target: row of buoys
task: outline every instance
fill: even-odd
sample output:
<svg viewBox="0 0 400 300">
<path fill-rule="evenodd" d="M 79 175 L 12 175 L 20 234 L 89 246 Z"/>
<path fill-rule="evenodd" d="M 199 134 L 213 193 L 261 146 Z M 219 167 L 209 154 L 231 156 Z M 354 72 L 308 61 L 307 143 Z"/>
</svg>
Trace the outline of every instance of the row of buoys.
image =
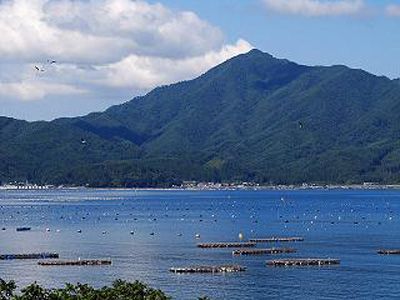
<svg viewBox="0 0 400 300">
<path fill-rule="evenodd" d="M 196 239 L 200 239 L 200 234 L 198 233 L 196 233 L 195 236 Z M 103 230 L 102 233 L 102 235 L 106 235 L 108 232 L 105 230 Z M 50 228 L 46 228 L 45 231 L 47 232 L 51 232 L 51 230 Z M 130 232 L 130 235 L 134 235 L 135 233 L 132 229 Z M 80 233 L 82 233 L 82 231 L 83 230 L 79 229 L 75 232 Z M 151 232 L 150 235 L 153 236 L 155 235 L 155 232 Z M 183 236 L 183 234 L 182 233 L 178 233 L 177 236 Z M 56 230 L 57 234 L 58 233 L 62 231 L 59 229 Z M 1 230 L 5 231 L 6 229 L 4 226 Z"/>
</svg>

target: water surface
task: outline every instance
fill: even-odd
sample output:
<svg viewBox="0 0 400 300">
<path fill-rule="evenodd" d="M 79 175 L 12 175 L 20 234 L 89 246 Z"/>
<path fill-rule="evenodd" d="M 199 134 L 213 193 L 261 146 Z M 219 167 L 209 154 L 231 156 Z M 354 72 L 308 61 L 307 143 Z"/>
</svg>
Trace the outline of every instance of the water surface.
<svg viewBox="0 0 400 300">
<path fill-rule="evenodd" d="M 400 295 L 400 256 L 378 256 L 375 251 L 380 248 L 400 248 L 400 191 L 326 191 L 322 190 L 306 191 L 145 191 L 123 190 L 81 190 L 16 191 L 0 191 L 0 227 L 7 229 L 0 232 L 0 253 L 20 253 L 54 251 L 60 253 L 61 258 L 71 259 L 84 258 L 112 258 L 113 266 L 89 267 L 40 267 L 33 261 L 0 261 L 0 278 L 16 280 L 20 286 L 36 281 L 48 287 L 61 287 L 66 282 L 77 282 L 88 283 L 99 287 L 110 284 L 114 279 L 141 280 L 165 291 L 175 299 L 194 299 L 204 294 L 214 299 L 346 299 L 350 298 L 367 299 L 398 299 Z M 230 249 L 198 249 L 195 243 L 213 241 L 237 241 L 239 232 L 243 233 L 246 238 L 276 235 L 289 236 L 304 236 L 305 242 L 278 244 L 274 246 L 288 246 L 298 248 L 298 253 L 287 255 L 233 257 Z M 332 267 L 274 268 L 265 266 L 266 260 L 283 257 L 328 257 L 341 259 L 341 265 Z M 249 268 L 245 273 L 212 275 L 204 274 L 178 275 L 170 273 L 168 269 L 173 266 L 185 266 L 199 264 L 240 264 Z M 15 227 L 32 226 L 31 232 L 16 232 Z M 201 238 L 195 240 L 195 234 L 200 234 Z M 268 247 L 273 245 L 265 244 L 259 247 Z"/>
</svg>

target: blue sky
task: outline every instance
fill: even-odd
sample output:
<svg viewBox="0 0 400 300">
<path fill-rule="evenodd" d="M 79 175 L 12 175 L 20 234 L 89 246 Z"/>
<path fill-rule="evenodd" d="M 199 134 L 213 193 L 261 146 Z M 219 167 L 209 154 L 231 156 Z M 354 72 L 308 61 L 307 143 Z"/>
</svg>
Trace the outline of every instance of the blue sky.
<svg viewBox="0 0 400 300">
<path fill-rule="evenodd" d="M 400 17 L 387 16 L 385 12 L 386 6 L 392 4 L 400 5 L 400 0 L 386 0 L 364 1 L 366 7 L 365 11 L 350 16 L 346 15 L 313 17 L 300 15 L 274 13 L 263 6 L 262 1 L 240 0 L 235 1 L 225 0 L 214 1 L 210 0 L 162 0 L 164 4 L 177 9 L 193 10 L 201 17 L 221 28 L 231 41 L 241 37 L 248 41 L 257 48 L 278 57 L 286 58 L 297 62 L 311 65 L 320 64 L 324 65 L 341 64 L 364 69 L 376 74 L 383 75 L 393 78 L 400 78 Z"/>
<path fill-rule="evenodd" d="M 400 77 L 399 55 L 400 51 L 400 0 L 204 0 L 74 0 L 2 0 L 0 6 L 0 114 L 29 120 L 52 119 L 56 117 L 82 115 L 92 111 L 103 110 L 111 105 L 120 103 L 147 92 L 156 86 L 193 78 L 215 65 L 231 57 L 248 51 L 254 47 L 278 57 L 309 65 L 323 65 L 342 64 L 392 78 Z M 56 60 L 56 64 L 49 64 L 47 60 Z"/>
</svg>

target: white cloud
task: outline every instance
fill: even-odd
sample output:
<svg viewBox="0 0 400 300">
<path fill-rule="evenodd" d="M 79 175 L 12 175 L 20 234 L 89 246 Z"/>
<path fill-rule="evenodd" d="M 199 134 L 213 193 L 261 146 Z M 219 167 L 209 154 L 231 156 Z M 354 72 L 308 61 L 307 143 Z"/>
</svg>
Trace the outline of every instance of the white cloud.
<svg viewBox="0 0 400 300">
<path fill-rule="evenodd" d="M 66 61 L 105 59 L 109 58 L 109 54 L 107 50 L 113 42 L 117 44 L 117 48 L 121 48 L 124 41 L 117 40 L 110 37 L 86 35 L 78 31 L 70 30 L 63 30 L 45 21 L 46 15 L 44 9 L 45 1 L 37 0 L 26 1 L 22 0 L 17 0 L 13 1 L 2 1 L 0 7 L 0 29 L 2 33 L 0 47 L 0 55 L 3 61 L 7 60 L 19 62 L 30 62 L 39 60 L 45 57 L 56 57 L 61 60 Z M 93 51 L 96 49 L 104 49 L 107 51 Z"/>
<path fill-rule="evenodd" d="M 199 18 L 195 13 L 188 11 L 174 11 L 159 3 L 152 4 L 141 0 L 0 0 L 0 91 L 2 95 L 17 96 L 24 100 L 39 99 L 48 95 L 67 94 L 76 94 L 85 91 L 96 93 L 106 85 L 109 89 L 126 89 L 126 94 L 132 96 L 137 92 L 142 92 L 161 84 L 192 78 L 221 62 L 235 55 L 246 52 L 253 47 L 243 39 L 229 46 L 225 41 L 224 36 L 220 29 Z M 50 71 L 47 65 L 42 75 L 32 77 L 34 65 L 42 64 L 49 58 L 57 61 Z"/>
<path fill-rule="evenodd" d="M 386 13 L 388 16 L 399 17 L 400 17 L 400 5 L 392 4 L 387 6 L 386 7 Z"/>
<path fill-rule="evenodd" d="M 103 84 L 118 87 L 131 87 L 137 89 L 147 90 L 156 86 L 186 79 L 191 79 L 201 74 L 210 68 L 232 57 L 251 50 L 252 46 L 247 42 L 243 40 L 239 40 L 235 45 L 227 45 L 215 51 L 208 52 L 202 55 L 178 59 L 159 57 L 157 58 L 145 56 L 131 55 L 116 63 L 106 66 L 100 67 L 99 71 L 104 72 L 105 76 L 101 81 Z"/>
<path fill-rule="evenodd" d="M 174 12 L 159 4 L 152 4 L 142 1 L 120 0 L 90 0 L 86 1 L 58 0 L 16 0 L 0 2 L 0 26 L 1 32 L 0 55 L 3 59 L 26 60 L 33 60 L 43 57 L 55 57 L 64 62 L 102 63 L 119 61 L 123 57 L 132 53 L 143 55 L 178 57 L 193 55 L 197 55 L 220 46 L 223 42 L 223 35 L 218 28 L 212 26 L 191 12 Z"/>
<path fill-rule="evenodd" d="M 73 86 L 68 85 L 64 84 L 48 83 L 27 81 L 22 81 L 20 82 L 4 83 L 0 83 L 0 95 L 7 96 L 11 98 L 15 98 L 19 99 L 23 101 L 30 101 L 40 99 L 46 96 L 51 95 L 64 95 L 81 94 L 86 92 L 85 90 L 79 89 Z"/>
<path fill-rule="evenodd" d="M 365 5 L 363 0 L 262 0 L 266 7 L 268 9 L 275 12 L 285 14 L 299 15 L 310 16 L 329 16 L 350 15 L 354 15 L 360 13 L 364 9 Z"/>
</svg>

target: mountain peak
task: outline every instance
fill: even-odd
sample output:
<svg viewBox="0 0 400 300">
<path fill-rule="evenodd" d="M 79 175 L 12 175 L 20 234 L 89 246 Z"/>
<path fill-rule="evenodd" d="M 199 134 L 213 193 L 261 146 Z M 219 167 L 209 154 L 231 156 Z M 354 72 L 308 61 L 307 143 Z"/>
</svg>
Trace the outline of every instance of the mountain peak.
<svg viewBox="0 0 400 300">
<path fill-rule="evenodd" d="M 260 61 L 259 60 L 263 61 L 270 60 L 278 61 L 279 59 L 276 58 L 272 55 L 266 52 L 264 52 L 258 49 L 254 48 L 247 52 L 232 58 L 231 60 L 239 59 L 256 60 Z"/>
<path fill-rule="evenodd" d="M 256 48 L 254 48 L 252 49 L 246 53 L 245 54 L 245 55 L 254 56 L 262 56 L 266 57 L 275 58 L 272 55 L 266 52 L 264 52 Z"/>
<path fill-rule="evenodd" d="M 264 77 L 268 74 L 278 72 L 277 68 L 279 68 L 282 66 L 291 64 L 293 68 L 298 65 L 289 61 L 285 59 L 280 59 L 276 58 L 270 54 L 257 49 L 253 49 L 248 52 L 238 55 L 229 59 L 221 64 L 216 66 L 201 76 L 200 78 L 211 76 L 226 77 L 230 77 L 234 76 L 239 77 L 247 76 L 251 74 L 256 74 L 260 77 Z"/>
</svg>

